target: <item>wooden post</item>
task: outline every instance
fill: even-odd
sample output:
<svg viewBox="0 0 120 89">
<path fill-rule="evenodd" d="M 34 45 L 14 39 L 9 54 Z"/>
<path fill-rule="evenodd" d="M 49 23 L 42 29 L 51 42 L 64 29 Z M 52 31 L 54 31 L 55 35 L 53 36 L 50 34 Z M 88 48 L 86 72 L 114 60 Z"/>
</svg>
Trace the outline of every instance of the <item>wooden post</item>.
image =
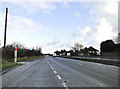
<svg viewBox="0 0 120 89">
<path fill-rule="evenodd" d="M 5 25 L 4 38 L 4 58 L 6 61 L 6 54 L 5 56 L 6 52 L 6 36 L 7 24 L 7 20 L 8 8 L 6 8 L 6 14 L 5 21 Z"/>
</svg>

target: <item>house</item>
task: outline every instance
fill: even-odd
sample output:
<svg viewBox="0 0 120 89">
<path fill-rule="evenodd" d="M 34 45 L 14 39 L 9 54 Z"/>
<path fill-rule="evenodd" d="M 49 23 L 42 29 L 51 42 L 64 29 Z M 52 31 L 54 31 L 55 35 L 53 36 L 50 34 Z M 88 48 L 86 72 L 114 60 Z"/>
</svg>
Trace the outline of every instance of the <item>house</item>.
<svg viewBox="0 0 120 89">
<path fill-rule="evenodd" d="M 88 48 L 88 51 L 89 55 L 95 56 L 98 55 L 99 51 L 91 46 Z"/>
<path fill-rule="evenodd" d="M 111 40 L 105 40 L 107 41 L 103 41 L 101 44 L 101 54 L 103 58 L 117 59 L 119 59 L 120 57 L 120 43 L 116 44 Z"/>
<path fill-rule="evenodd" d="M 99 53 L 99 51 L 91 46 L 89 48 L 85 47 L 85 48 L 80 50 L 79 55 L 80 56 L 97 56 Z"/>
</svg>

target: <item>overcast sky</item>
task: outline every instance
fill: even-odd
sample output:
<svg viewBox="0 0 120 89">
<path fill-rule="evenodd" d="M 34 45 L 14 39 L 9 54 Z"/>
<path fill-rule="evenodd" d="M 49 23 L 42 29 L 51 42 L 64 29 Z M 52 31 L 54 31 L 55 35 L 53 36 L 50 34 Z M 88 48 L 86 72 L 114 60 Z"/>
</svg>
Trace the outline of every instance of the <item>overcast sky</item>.
<svg viewBox="0 0 120 89">
<path fill-rule="evenodd" d="M 65 49 L 69 50 L 71 46 L 72 46 L 77 42 L 83 44 L 85 48 L 86 47 L 92 46 L 98 49 L 99 50 L 101 42 L 106 40 L 109 39 L 113 39 L 116 35 L 118 32 L 118 5 L 117 0 L 112 0 L 112 2 L 44 2 L 32 1 L 26 2 L 22 0 L 24 2 L 1 2 L 0 5 L 0 36 L 2 44 L 3 45 L 4 24 L 5 16 L 5 8 L 8 7 L 8 17 L 7 38 L 7 44 L 9 44 L 13 42 L 19 42 L 30 48 L 34 47 L 37 45 L 42 47 L 42 52 L 45 53 L 52 53 L 57 50 L 64 49 Z"/>
</svg>

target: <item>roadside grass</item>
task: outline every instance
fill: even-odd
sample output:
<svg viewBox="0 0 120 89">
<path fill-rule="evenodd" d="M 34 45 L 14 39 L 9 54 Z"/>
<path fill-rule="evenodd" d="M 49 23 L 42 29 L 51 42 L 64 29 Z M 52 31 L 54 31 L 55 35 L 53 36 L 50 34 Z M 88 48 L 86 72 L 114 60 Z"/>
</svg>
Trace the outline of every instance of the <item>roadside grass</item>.
<svg viewBox="0 0 120 89">
<path fill-rule="evenodd" d="M 2 64 L 0 64 L 0 70 L 3 69 L 1 70 L 5 70 L 5 69 L 13 67 L 19 65 L 23 65 L 20 63 L 16 63 L 15 64 L 14 59 L 7 59 L 7 61 L 2 61 Z M 17 62 L 26 61 L 30 61 L 28 62 L 35 60 L 43 58 L 45 56 L 33 56 L 31 57 L 27 57 L 19 58 L 18 57 Z"/>
<path fill-rule="evenodd" d="M 17 62 L 26 61 L 33 61 L 34 60 L 43 58 L 45 56 L 33 56 L 31 57 L 27 57 L 17 58 Z M 8 59 L 9 62 L 14 62 L 14 59 Z"/>
<path fill-rule="evenodd" d="M 2 63 L 2 70 L 6 69 L 7 68 L 14 67 L 12 66 L 22 65 L 20 63 L 10 62 L 6 62 Z"/>
<path fill-rule="evenodd" d="M 17 62 L 24 61 L 33 61 L 34 60 L 43 58 L 43 56 L 34 56 L 30 57 L 25 57 L 16 59 L 19 61 Z"/>
</svg>

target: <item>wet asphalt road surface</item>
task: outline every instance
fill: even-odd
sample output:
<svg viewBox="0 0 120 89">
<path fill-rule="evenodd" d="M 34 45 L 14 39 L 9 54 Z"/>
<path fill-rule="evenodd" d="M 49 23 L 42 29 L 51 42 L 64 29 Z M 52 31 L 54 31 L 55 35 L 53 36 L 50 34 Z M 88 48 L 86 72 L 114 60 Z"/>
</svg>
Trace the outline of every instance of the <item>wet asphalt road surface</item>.
<svg viewBox="0 0 120 89">
<path fill-rule="evenodd" d="M 10 71 L 3 75 L 2 76 L 2 87 L 65 87 L 65 89 L 69 89 L 69 87 L 118 87 L 118 67 L 114 66 L 107 65 L 96 63 L 82 61 L 70 59 L 54 57 L 50 56 L 46 56 L 45 58 L 31 62 L 26 63 L 23 65 L 15 69 Z"/>
</svg>

